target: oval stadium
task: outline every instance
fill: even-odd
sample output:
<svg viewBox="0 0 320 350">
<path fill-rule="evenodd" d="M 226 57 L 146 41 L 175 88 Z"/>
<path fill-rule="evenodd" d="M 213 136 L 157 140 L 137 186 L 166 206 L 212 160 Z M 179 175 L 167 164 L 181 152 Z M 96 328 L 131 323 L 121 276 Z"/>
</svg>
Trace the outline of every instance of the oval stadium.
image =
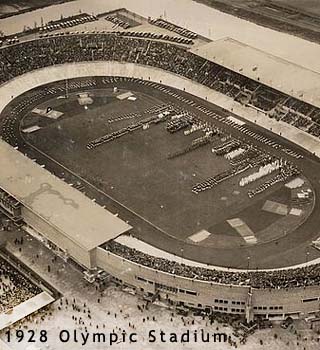
<svg viewBox="0 0 320 350">
<path fill-rule="evenodd" d="M 280 320 L 313 317 L 320 312 L 319 196 L 320 146 L 320 103 L 316 93 L 294 91 L 292 76 L 280 84 L 264 79 L 269 64 L 284 65 L 281 60 L 230 38 L 214 41 L 162 19 L 147 19 L 122 9 L 109 14 L 108 20 L 118 25 L 117 29 L 85 31 L 68 28 L 63 19 L 38 31 L 3 44 L 0 50 L 0 141 L 1 169 L 0 173 L 1 211 L 14 225 L 40 241 L 61 257 L 81 270 L 86 280 L 93 284 L 103 277 L 130 288 L 150 301 L 160 300 L 172 307 L 197 309 L 209 314 L 218 313 L 241 315 L 249 322 L 258 319 Z M 260 72 L 252 61 L 250 70 L 242 57 L 243 50 L 250 50 L 252 58 L 265 62 L 266 72 Z M 300 67 L 296 79 L 307 75 L 316 80 L 316 73 Z M 89 16 L 81 21 L 96 22 L 99 17 Z"/>
</svg>

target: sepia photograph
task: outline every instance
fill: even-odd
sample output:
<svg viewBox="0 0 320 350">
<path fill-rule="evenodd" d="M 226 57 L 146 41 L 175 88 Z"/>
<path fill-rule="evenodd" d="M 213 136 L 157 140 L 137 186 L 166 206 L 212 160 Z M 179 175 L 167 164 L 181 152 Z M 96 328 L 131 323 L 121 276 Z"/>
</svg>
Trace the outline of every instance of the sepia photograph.
<svg viewBox="0 0 320 350">
<path fill-rule="evenodd" d="M 320 350 L 320 0 L 0 0 L 0 350 L 284 350 Z"/>
</svg>

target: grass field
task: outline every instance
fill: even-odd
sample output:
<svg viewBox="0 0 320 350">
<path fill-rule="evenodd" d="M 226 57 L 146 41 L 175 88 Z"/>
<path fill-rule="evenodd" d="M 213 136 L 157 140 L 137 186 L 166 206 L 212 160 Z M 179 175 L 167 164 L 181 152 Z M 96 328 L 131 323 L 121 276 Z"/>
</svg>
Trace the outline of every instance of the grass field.
<svg viewBox="0 0 320 350">
<path fill-rule="evenodd" d="M 164 124 L 153 125 L 147 130 L 138 130 L 131 134 L 92 150 L 86 150 L 86 144 L 91 140 L 129 124 L 134 120 L 125 120 L 121 122 L 108 123 L 108 117 L 130 113 L 138 113 L 151 106 L 165 102 L 140 93 L 136 102 L 113 100 L 108 103 L 95 99 L 95 103 L 86 110 L 79 111 L 76 101 L 68 100 L 59 105 L 58 100 L 47 102 L 43 107 L 49 105 L 66 114 L 62 120 L 51 124 L 39 131 L 29 136 L 29 140 L 38 147 L 54 158 L 58 160 L 74 171 L 100 187 L 108 194 L 132 210 L 158 226 L 170 234 L 177 235 L 181 238 L 188 236 L 203 227 L 208 227 L 213 222 L 213 218 L 222 215 L 221 207 L 216 205 L 225 190 L 208 192 L 198 196 L 191 192 L 192 185 L 208 177 L 227 169 L 228 164 L 223 158 L 214 156 L 208 146 L 172 160 L 167 160 L 167 155 L 171 152 L 185 147 L 190 144 L 192 140 L 200 135 L 183 136 L 182 132 L 173 135 L 167 132 Z M 69 117 L 70 106 L 74 106 L 73 117 Z"/>
<path fill-rule="evenodd" d="M 245 188 L 239 187 L 239 180 L 244 174 L 233 177 L 213 189 L 196 195 L 190 191 L 193 185 L 230 168 L 230 164 L 225 158 L 213 155 L 210 144 L 174 159 L 167 159 L 168 154 L 187 147 L 195 139 L 203 134 L 199 131 L 187 136 L 181 131 L 171 135 L 165 128 L 165 123 L 150 126 L 147 130 L 140 129 L 113 141 L 91 150 L 86 149 L 86 144 L 92 140 L 128 125 L 146 116 L 145 112 L 148 108 L 167 102 L 162 94 L 143 90 L 136 91 L 130 90 L 136 97 L 137 101 L 119 100 L 110 88 L 91 91 L 93 103 L 86 109 L 78 103 L 77 94 L 71 94 L 68 99 L 51 99 L 37 106 L 43 109 L 50 107 L 65 114 L 57 121 L 37 116 L 31 112 L 23 119 L 23 125 L 27 126 L 36 123 L 43 127 L 40 131 L 24 136 L 35 146 L 66 167 L 95 185 L 113 199 L 152 224 L 170 236 L 183 240 L 203 229 L 207 230 L 222 239 L 224 247 L 245 244 L 238 233 L 227 224 L 226 220 L 240 215 L 255 232 L 263 230 L 280 218 L 276 215 L 260 211 L 266 198 L 275 199 L 281 192 L 281 185 L 275 187 L 257 200 L 248 199 L 247 191 L 265 181 L 264 179 Z M 110 123 L 114 118 L 133 113 L 137 114 L 135 118 Z M 217 244 L 211 237 L 204 241 L 204 244 Z M 235 237 L 235 242 L 230 241 L 230 235 Z M 128 92 L 120 89 L 119 94 Z"/>
</svg>

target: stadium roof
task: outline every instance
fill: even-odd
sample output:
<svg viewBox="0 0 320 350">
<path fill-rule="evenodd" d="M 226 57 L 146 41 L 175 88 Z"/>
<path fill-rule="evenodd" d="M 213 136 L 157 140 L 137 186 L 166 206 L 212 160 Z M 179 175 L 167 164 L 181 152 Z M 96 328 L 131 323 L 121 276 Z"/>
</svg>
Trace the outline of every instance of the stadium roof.
<svg viewBox="0 0 320 350">
<path fill-rule="evenodd" d="M 106 242 L 131 229 L 132 227 L 102 207 L 97 204 L 80 192 L 58 178 L 28 158 L 5 142 L 0 139 L 0 157 L 1 161 L 0 182 L 0 186 L 8 193 L 17 199 L 24 205 L 53 226 L 64 235 L 84 249 L 88 251 Z"/>
<path fill-rule="evenodd" d="M 231 38 L 226 38 L 203 45 L 199 46 L 191 51 L 202 57 L 228 68 L 243 75 L 272 87 L 280 91 L 304 101 L 316 106 L 320 108 L 320 74 L 316 72 L 303 67 L 247 45 Z"/>
</svg>

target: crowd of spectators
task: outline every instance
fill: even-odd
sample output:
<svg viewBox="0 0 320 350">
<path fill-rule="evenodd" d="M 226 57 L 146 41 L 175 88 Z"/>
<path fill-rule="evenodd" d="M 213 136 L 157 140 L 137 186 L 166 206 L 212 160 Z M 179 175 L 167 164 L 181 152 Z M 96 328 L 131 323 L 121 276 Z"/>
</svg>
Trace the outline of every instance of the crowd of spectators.
<svg viewBox="0 0 320 350">
<path fill-rule="evenodd" d="M 319 109 L 305 102 L 303 102 L 294 98 L 286 96 L 283 99 L 284 102 L 280 103 L 275 109 L 269 112 L 269 116 L 279 121 L 280 120 L 284 122 L 294 126 L 315 136 L 318 137 L 320 136 L 320 128 Z"/>
<path fill-rule="evenodd" d="M 283 289 L 301 287 L 320 284 L 320 265 L 314 265 L 301 268 L 286 270 L 264 271 L 254 271 L 232 272 L 187 265 L 173 260 L 152 256 L 114 241 L 110 241 L 106 244 L 105 249 L 123 258 L 146 267 L 172 274 L 192 279 L 215 283 L 233 285 L 241 285 L 250 286 L 254 288 L 270 288 Z"/>
<path fill-rule="evenodd" d="M 142 38 L 122 36 L 112 33 L 66 35 L 39 39 L 2 48 L 0 58 L 0 84 L 28 71 L 52 65 L 72 62 L 110 60 L 135 63 L 157 67 L 188 78 L 225 94 L 240 102 L 263 111 L 270 116 L 292 124 L 315 136 L 320 137 L 319 112 L 317 108 L 250 79 L 246 77 L 188 51 L 183 47 L 168 42 L 151 40 L 152 38 L 142 37 Z"/>
<path fill-rule="evenodd" d="M 4 260 L 5 259 L 0 258 L 0 314 L 4 313 L 18 305 L 23 302 L 40 293 L 41 293 L 41 289 L 34 285 L 17 270 L 11 265 Z"/>
</svg>

